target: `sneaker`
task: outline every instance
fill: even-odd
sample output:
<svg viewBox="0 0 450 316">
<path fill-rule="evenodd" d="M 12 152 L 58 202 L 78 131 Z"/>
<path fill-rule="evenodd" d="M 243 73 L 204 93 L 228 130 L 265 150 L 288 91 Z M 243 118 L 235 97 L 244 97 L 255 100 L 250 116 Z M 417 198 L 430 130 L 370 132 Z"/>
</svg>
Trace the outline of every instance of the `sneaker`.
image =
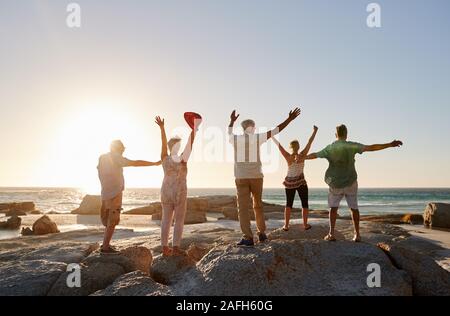
<svg viewBox="0 0 450 316">
<path fill-rule="evenodd" d="M 267 235 L 264 233 L 260 233 L 259 235 L 258 233 L 258 238 L 260 243 L 263 243 L 267 241 L 268 239 Z"/>
<path fill-rule="evenodd" d="M 239 247 L 253 247 L 254 245 L 254 241 L 251 239 L 247 239 L 243 238 L 237 245 Z"/>
<path fill-rule="evenodd" d="M 105 250 L 102 248 L 101 247 L 100 253 L 103 254 L 119 254 L 119 251 L 116 250 L 111 247 L 109 247 L 109 248 Z"/>
</svg>

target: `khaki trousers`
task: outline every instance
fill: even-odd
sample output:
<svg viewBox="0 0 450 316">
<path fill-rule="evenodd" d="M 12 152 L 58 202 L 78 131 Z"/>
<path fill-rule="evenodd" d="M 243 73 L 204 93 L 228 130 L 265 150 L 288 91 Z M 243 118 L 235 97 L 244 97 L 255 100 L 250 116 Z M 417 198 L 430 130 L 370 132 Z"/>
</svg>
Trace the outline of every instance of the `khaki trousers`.
<svg viewBox="0 0 450 316">
<path fill-rule="evenodd" d="M 263 179 L 261 178 L 257 178 L 253 179 L 237 179 L 235 180 L 237 191 L 237 197 L 239 213 L 239 218 L 241 229 L 245 239 L 253 239 L 253 233 L 251 229 L 251 220 L 249 210 L 250 203 L 252 199 L 256 222 L 257 230 L 257 234 L 265 233 L 266 227 L 262 203 Z"/>
</svg>

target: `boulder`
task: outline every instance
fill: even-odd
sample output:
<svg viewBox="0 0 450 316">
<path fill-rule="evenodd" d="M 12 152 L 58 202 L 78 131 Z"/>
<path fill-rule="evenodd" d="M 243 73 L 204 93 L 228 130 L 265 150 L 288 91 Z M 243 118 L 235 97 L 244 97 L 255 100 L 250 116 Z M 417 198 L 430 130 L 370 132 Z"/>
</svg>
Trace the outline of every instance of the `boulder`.
<svg viewBox="0 0 450 316">
<path fill-rule="evenodd" d="M 32 215 L 38 215 L 42 214 L 42 212 L 38 210 L 34 210 L 29 213 Z"/>
<path fill-rule="evenodd" d="M 45 260 L 31 260 L 27 261 L 17 261 L 3 262 L 0 266 L 0 296 L 43 296 L 47 295 L 52 286 L 59 277 L 66 269 L 66 264 L 62 263 L 52 262 Z"/>
<path fill-rule="evenodd" d="M 22 211 L 27 212 L 33 211 L 35 208 L 35 204 L 32 202 L 20 202 L 18 203 L 0 203 L 0 213 L 4 213 L 10 210 Z"/>
<path fill-rule="evenodd" d="M 445 228 L 450 228 L 450 204 L 440 203 L 429 203 L 425 209 L 423 217 L 424 219 L 424 224 L 428 226 L 434 227 Z"/>
<path fill-rule="evenodd" d="M 208 211 L 213 212 L 217 212 L 221 213 L 223 208 L 226 207 L 232 207 L 236 208 L 237 204 L 237 199 L 235 195 L 231 196 L 227 195 L 215 195 L 213 196 L 209 196 L 207 197 L 209 206 Z"/>
<path fill-rule="evenodd" d="M 169 285 L 173 284 L 187 271 L 195 266 L 195 261 L 186 255 L 182 255 L 172 256 L 166 257 L 161 255 L 156 257 L 151 268 L 151 277 L 157 282 L 162 284 Z"/>
<path fill-rule="evenodd" d="M 162 209 L 161 204 L 160 202 L 157 202 L 153 203 L 148 206 L 132 209 L 128 211 L 125 212 L 125 214 L 136 215 L 152 215 L 157 213 L 161 213 Z"/>
<path fill-rule="evenodd" d="M 17 216 L 26 216 L 27 214 L 26 212 L 21 210 L 17 210 L 13 209 L 14 210 L 7 211 L 5 214 L 6 217 Z"/>
<path fill-rule="evenodd" d="M 31 228 L 27 227 L 23 227 L 21 231 L 21 235 L 24 236 L 30 236 L 34 235 L 34 233 Z"/>
<path fill-rule="evenodd" d="M 224 215 L 225 219 L 230 220 L 238 221 L 239 219 L 239 215 L 238 217 L 239 212 L 237 207 L 226 207 L 222 208 L 222 214 Z M 253 209 L 249 209 L 250 216 L 251 220 L 255 221 L 255 215 Z"/>
<path fill-rule="evenodd" d="M 401 222 L 413 225 L 422 225 L 424 224 L 424 220 L 422 215 L 418 214 L 405 214 L 402 218 Z"/>
<path fill-rule="evenodd" d="M 189 211 L 206 212 L 208 211 L 209 207 L 209 203 L 208 198 L 198 197 L 187 198 L 187 208 Z"/>
<path fill-rule="evenodd" d="M 56 223 L 50 219 L 51 218 L 46 215 L 45 215 L 41 217 L 33 224 L 32 229 L 34 233 L 34 235 L 44 235 L 48 234 L 59 233 L 59 231 Z"/>
<path fill-rule="evenodd" d="M 438 265 L 431 257 L 412 250 L 402 246 L 402 242 L 401 242 L 390 245 L 380 242 L 379 247 L 385 251 L 397 267 L 408 272 L 412 279 L 413 290 L 413 294 L 419 296 L 450 296 L 450 273 Z"/>
<path fill-rule="evenodd" d="M 123 275 L 114 281 L 115 282 L 106 288 L 106 289 L 95 292 L 92 296 L 166 296 L 171 295 L 170 289 L 166 286 L 158 283 L 148 276 L 140 271 L 136 271 Z"/>
<path fill-rule="evenodd" d="M 341 241 L 332 243 L 321 240 L 274 240 L 269 243 L 260 245 L 250 249 L 240 248 L 233 245 L 220 245 L 210 251 L 201 261 L 197 263 L 196 268 L 189 271 L 179 280 L 173 288 L 175 295 L 214 296 L 272 296 L 287 295 L 296 296 L 319 295 L 324 296 L 347 295 L 412 295 L 412 289 L 411 280 L 407 273 L 394 267 L 386 255 L 377 247 L 369 244 L 346 241 Z M 370 263 L 377 263 L 380 267 L 382 274 L 382 287 L 368 287 L 367 280 L 372 271 L 366 272 Z"/>
<path fill-rule="evenodd" d="M 71 274 L 75 271 L 71 270 L 61 274 L 48 293 L 48 296 L 86 296 L 96 292 L 97 291 L 105 288 L 114 282 L 114 280 L 126 272 L 122 266 L 116 263 L 110 262 L 94 262 L 88 266 L 80 265 L 81 287 L 68 287 L 67 280 L 71 278 Z"/>
<path fill-rule="evenodd" d="M 16 216 L 9 217 L 6 221 L 0 222 L 0 229 L 12 230 L 16 230 L 20 228 L 21 226 L 22 220 L 20 217 Z"/>
<path fill-rule="evenodd" d="M 134 264 L 134 268 L 148 275 L 153 261 L 153 258 L 151 252 L 148 248 L 140 246 L 132 246 L 120 251 L 122 255 L 130 259 Z"/>
<path fill-rule="evenodd" d="M 186 225 L 193 224 L 197 224 L 207 222 L 206 212 L 196 211 L 192 211 L 188 209 L 188 210 L 185 217 L 185 223 Z M 162 216 L 162 214 L 161 213 L 157 213 L 152 215 L 152 220 L 161 220 Z"/>
<path fill-rule="evenodd" d="M 100 214 L 102 203 L 102 201 L 101 196 L 93 195 L 86 195 L 83 199 L 78 209 L 74 210 L 71 212 L 72 214 L 87 215 L 95 215 Z"/>
<path fill-rule="evenodd" d="M 200 261 L 209 251 L 212 247 L 208 245 L 202 244 L 196 244 L 194 243 L 190 245 L 187 251 L 187 254 L 189 258 L 196 262 Z"/>
</svg>

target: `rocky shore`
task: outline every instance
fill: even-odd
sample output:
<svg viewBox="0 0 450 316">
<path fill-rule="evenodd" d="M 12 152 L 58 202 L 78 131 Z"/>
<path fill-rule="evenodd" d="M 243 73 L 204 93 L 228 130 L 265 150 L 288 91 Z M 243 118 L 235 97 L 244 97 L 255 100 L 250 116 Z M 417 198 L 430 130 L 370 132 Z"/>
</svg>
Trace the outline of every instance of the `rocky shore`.
<svg viewBox="0 0 450 316">
<path fill-rule="evenodd" d="M 20 217 L 25 228 L 40 220 L 40 224 L 35 226 L 31 235 L 0 241 L 0 295 L 63 295 L 68 296 L 153 295 L 240 295 L 261 296 L 276 295 L 450 295 L 450 232 L 426 229 L 417 217 L 395 215 L 365 217 L 361 225 L 363 243 L 350 242 L 353 233 L 351 221 L 348 217 L 340 217 L 337 223 L 338 241 L 332 243 L 321 240 L 327 232 L 326 212 L 320 211 L 312 212 L 312 229 L 305 232 L 295 219 L 289 232 L 281 231 L 282 206 L 266 204 L 270 241 L 250 249 L 236 248 L 235 243 L 241 236 L 235 212 L 235 197 L 216 196 L 209 198 L 190 198 L 188 209 L 192 219 L 197 216 L 197 223 L 186 226 L 182 247 L 187 255 L 167 258 L 161 256 L 158 221 L 159 208 L 157 204 L 125 213 L 122 226 L 115 235 L 114 244 L 120 251 L 119 255 L 101 255 L 98 250 L 104 230 L 93 222 L 97 220 L 96 197 L 88 197 L 72 215 L 52 215 L 46 216 L 32 215 L 29 204 L 25 216 Z M 66 231 L 57 228 L 63 219 L 92 220 L 94 225 L 86 225 L 87 229 Z M 368 286 L 368 266 L 376 263 L 381 274 L 381 287 Z M 67 287 L 67 281 L 73 271 L 74 263 L 80 270 L 81 286 Z M 442 206 L 431 208 L 435 214 L 443 211 Z M 51 229 L 47 233 L 39 235 L 33 231 Z M 419 222 L 418 226 L 410 225 Z"/>
</svg>

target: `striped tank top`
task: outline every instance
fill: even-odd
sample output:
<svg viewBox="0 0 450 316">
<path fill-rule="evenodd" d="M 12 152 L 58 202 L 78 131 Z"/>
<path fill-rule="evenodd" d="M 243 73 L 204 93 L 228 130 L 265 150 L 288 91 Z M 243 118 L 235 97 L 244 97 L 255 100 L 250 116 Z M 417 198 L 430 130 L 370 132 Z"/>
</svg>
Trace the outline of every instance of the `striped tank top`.
<svg viewBox="0 0 450 316">
<path fill-rule="evenodd" d="M 288 173 L 283 184 L 286 188 L 291 189 L 297 188 L 304 185 L 308 185 L 304 177 L 304 168 L 305 164 L 303 160 L 302 162 L 293 162 L 288 168 Z"/>
</svg>

